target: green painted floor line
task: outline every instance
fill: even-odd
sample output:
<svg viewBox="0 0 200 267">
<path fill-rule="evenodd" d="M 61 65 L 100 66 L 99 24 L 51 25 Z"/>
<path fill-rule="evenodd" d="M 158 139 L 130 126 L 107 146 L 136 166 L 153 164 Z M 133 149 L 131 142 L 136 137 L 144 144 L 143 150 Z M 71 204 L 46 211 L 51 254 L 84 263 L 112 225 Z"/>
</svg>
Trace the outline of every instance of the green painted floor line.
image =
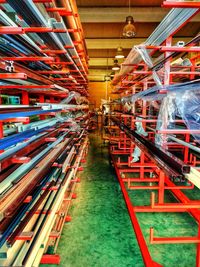
<svg viewBox="0 0 200 267">
<path fill-rule="evenodd" d="M 81 175 L 81 181 L 76 190 L 78 198 L 74 200 L 70 213 L 72 217 L 72 221 L 64 226 L 57 252 L 61 257 L 61 267 L 144 267 L 141 255 L 132 227 L 113 167 L 110 164 L 107 146 L 103 148 L 101 139 L 98 134 L 90 134 L 90 146 L 86 164 L 84 170 Z M 149 227 L 154 226 L 156 236 L 196 235 L 197 227 L 194 221 L 188 214 L 166 213 L 152 213 L 144 214 L 139 213 L 138 218 L 140 223 L 147 243 L 149 243 Z M 153 259 L 161 264 L 165 267 L 191 267 L 195 266 L 195 245 L 148 245 Z M 144 192 L 139 190 L 130 192 L 132 201 L 136 205 L 143 205 L 149 203 L 149 191 Z M 167 201 L 173 201 L 172 197 L 166 194 Z M 58 265 L 41 265 L 41 267 L 53 266 L 53 267 Z M 199 190 L 193 193 L 199 197 Z"/>
</svg>

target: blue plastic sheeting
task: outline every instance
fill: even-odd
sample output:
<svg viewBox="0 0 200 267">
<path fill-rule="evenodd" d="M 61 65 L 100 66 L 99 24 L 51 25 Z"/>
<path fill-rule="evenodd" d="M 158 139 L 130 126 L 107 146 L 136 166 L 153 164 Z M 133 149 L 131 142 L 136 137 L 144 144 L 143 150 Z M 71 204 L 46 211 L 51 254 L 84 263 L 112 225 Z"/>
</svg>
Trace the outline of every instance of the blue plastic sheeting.
<svg viewBox="0 0 200 267">
<path fill-rule="evenodd" d="M 37 130 L 32 129 L 24 132 L 20 133 L 4 138 L 0 140 L 0 150 L 3 150 L 11 146 L 15 145 L 20 142 L 22 142 L 28 138 L 29 138 L 50 128 L 52 127 L 44 127 L 44 128 Z"/>
<path fill-rule="evenodd" d="M 12 118 L 21 117 L 25 117 L 34 115 L 38 115 L 52 112 L 58 112 L 62 110 L 60 109 L 53 109 L 49 110 L 44 110 L 28 111 L 16 112 L 10 113 L 6 113 L 0 114 L 0 120 L 8 119 Z"/>
</svg>

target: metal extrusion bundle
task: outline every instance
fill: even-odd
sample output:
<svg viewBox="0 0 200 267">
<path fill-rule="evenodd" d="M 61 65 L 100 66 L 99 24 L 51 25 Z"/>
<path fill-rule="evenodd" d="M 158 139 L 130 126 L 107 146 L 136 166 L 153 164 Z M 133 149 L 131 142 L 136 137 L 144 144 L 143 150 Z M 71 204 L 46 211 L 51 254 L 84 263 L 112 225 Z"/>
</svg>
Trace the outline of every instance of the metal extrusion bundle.
<svg viewBox="0 0 200 267">
<path fill-rule="evenodd" d="M 166 175 L 167 175 L 173 179 L 185 177 L 183 175 L 190 172 L 190 166 L 185 165 L 184 162 L 182 162 L 172 154 L 166 151 L 165 152 L 161 150 L 161 149 L 157 147 L 142 136 L 137 133 L 129 128 L 128 126 L 122 123 L 119 122 L 121 121 L 115 118 L 111 118 L 112 121 L 117 125 L 118 125 L 121 130 L 126 133 L 127 136 L 131 139 L 133 139 L 134 143 L 141 149 L 146 152 L 147 155 L 164 171 Z"/>
<path fill-rule="evenodd" d="M 0 227 L 1 235 L 0 240 L 1 266 L 32 266 L 35 261 L 40 262 L 42 255 L 38 256 L 39 251 L 42 244 L 44 245 L 43 251 L 47 249 L 46 245 L 49 238 L 58 239 L 62 229 L 56 233 L 51 231 L 59 215 L 64 222 L 67 214 L 58 215 L 57 212 L 63 201 L 67 190 L 71 184 L 76 183 L 76 174 L 79 169 L 82 157 L 84 159 L 87 148 L 87 141 L 85 129 L 76 130 L 70 129 L 71 124 L 62 123 L 53 131 L 47 133 L 46 137 L 39 137 L 46 141 L 42 146 L 42 151 L 38 154 L 41 145 L 34 147 L 35 155 L 29 152 L 26 158 L 23 152 L 22 162 L 29 158 L 28 162 L 24 163 L 4 179 L 1 183 L 1 216 Z M 8 160 L 10 158 L 20 162 L 20 158 L 11 154 L 5 159 Z M 18 254 L 18 258 L 13 257 Z M 12 257 L 8 256 L 13 254 Z"/>
<path fill-rule="evenodd" d="M 72 40 L 73 37 L 68 34 L 77 31 L 77 29 L 68 29 L 65 25 L 63 19 L 65 16 L 59 13 L 53 3 L 51 4 L 36 4 L 32 2 L 22 1 L 11 1 L 1 5 L 4 11 L 1 11 L 2 22 L 5 26 L 1 26 L 1 39 L 4 43 L 1 47 L 4 57 L 1 57 L 1 60 L 14 61 L 21 61 L 29 68 L 35 70 L 37 69 L 34 74 L 29 73 L 27 76 L 27 81 L 23 82 L 24 88 L 30 88 L 29 92 L 33 92 L 37 90 L 30 90 L 38 88 L 39 93 L 48 91 L 48 85 L 46 89 L 44 83 L 51 84 L 51 89 L 58 89 L 57 86 L 53 87 L 55 81 L 58 81 L 58 85 L 61 85 L 63 89 L 63 93 L 67 92 L 71 88 L 75 89 L 81 93 L 87 95 L 87 77 L 87 66 L 85 65 L 87 54 L 80 58 L 80 56 L 75 45 L 76 41 L 84 46 L 82 39 Z M 16 13 L 14 22 L 9 16 L 9 12 L 14 11 L 18 13 Z M 20 79 L 19 85 L 12 88 L 21 88 L 22 81 Z M 59 69 L 61 74 L 49 76 L 50 74 L 54 74 Z M 9 52 L 4 50 L 6 46 L 10 47 Z M 45 80 L 40 76 L 40 72 L 45 76 Z M 15 63 L 13 69 L 17 70 L 18 68 Z M 2 83 L 1 88 L 8 88 Z M 9 80 L 8 86 L 12 85 L 11 80 Z M 47 71 L 47 73 L 42 73 L 43 69 Z M 18 27 L 19 21 L 22 26 Z M 21 14 L 21 18 L 16 14 Z M 29 85 L 36 86 L 31 88 Z M 5 56 L 6 52 L 8 56 Z M 21 53 L 19 57 L 19 52 Z"/>
<path fill-rule="evenodd" d="M 87 75 L 87 52 L 82 34 L 79 30 L 81 26 L 74 3 L 70 0 L 67 7 L 71 9 L 69 18 L 67 8 L 63 2 L 61 8 L 59 1 L 11 1 L 0 1 L 1 8 L 0 13 L 0 88 L 1 92 L 0 121 L 0 239 L 0 266 L 37 266 L 41 263 L 60 263 L 60 258 L 56 251 L 64 223 L 70 220 L 68 211 L 74 197 L 74 192 L 77 184 L 80 180 L 77 176 L 82 169 L 81 164 L 86 157 L 88 146 L 87 130 L 89 125 Z M 4 102 L 2 96 L 6 96 L 10 103 Z M 49 253 L 53 246 L 53 253 Z"/>
</svg>

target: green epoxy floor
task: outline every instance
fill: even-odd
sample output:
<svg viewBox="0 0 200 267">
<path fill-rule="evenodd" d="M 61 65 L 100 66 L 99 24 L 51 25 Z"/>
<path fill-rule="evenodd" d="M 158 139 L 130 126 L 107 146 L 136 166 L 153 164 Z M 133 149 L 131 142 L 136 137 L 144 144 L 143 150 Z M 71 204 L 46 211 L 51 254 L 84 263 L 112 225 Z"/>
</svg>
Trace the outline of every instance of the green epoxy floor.
<svg viewBox="0 0 200 267">
<path fill-rule="evenodd" d="M 90 134 L 90 147 L 84 171 L 81 175 L 81 181 L 76 190 L 78 198 L 74 200 L 70 213 L 72 217 L 72 221 L 64 226 L 57 252 L 61 257 L 61 262 L 60 267 L 144 267 L 141 255 L 130 221 L 114 170 L 110 164 L 107 146 L 103 147 L 100 135 L 96 134 Z M 176 236 L 181 235 L 185 236 L 196 235 L 197 231 L 197 227 L 194 221 L 188 214 L 181 213 L 139 213 L 138 218 L 148 245 L 149 243 L 149 227 L 155 226 L 155 236 Z M 195 266 L 195 245 L 191 244 L 176 244 L 174 245 L 149 245 L 150 252 L 154 260 L 166 267 L 191 267 Z M 149 191 L 131 191 L 131 199 L 135 205 L 140 205 L 149 204 Z M 166 194 L 166 200 L 173 203 L 174 199 L 170 195 Z M 194 199 L 200 194 L 198 189 L 192 194 Z M 58 265 L 40 265 L 44 267 Z"/>
</svg>

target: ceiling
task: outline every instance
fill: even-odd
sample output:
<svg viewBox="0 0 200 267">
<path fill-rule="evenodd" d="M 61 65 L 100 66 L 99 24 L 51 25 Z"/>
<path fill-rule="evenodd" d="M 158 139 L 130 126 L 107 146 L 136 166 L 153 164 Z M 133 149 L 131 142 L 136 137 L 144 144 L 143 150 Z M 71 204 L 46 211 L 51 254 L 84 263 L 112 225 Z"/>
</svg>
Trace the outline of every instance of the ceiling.
<svg viewBox="0 0 200 267">
<path fill-rule="evenodd" d="M 122 46 L 124 51 L 124 55 L 127 56 L 133 46 L 143 43 L 154 30 L 169 11 L 169 9 L 161 7 L 163 0 L 130 0 L 131 5 L 130 12 L 134 19 L 136 30 L 136 36 L 132 39 L 128 39 L 122 38 L 122 32 L 125 22 L 126 16 L 129 15 L 129 0 L 77 0 L 78 11 L 80 16 L 84 32 L 90 60 L 89 61 L 89 78 L 91 81 L 100 80 L 104 80 L 104 76 L 110 73 L 116 52 L 117 46 Z M 174 42 L 181 40 L 188 41 L 200 31 L 200 15 L 197 15 L 177 33 L 174 38 Z"/>
</svg>

